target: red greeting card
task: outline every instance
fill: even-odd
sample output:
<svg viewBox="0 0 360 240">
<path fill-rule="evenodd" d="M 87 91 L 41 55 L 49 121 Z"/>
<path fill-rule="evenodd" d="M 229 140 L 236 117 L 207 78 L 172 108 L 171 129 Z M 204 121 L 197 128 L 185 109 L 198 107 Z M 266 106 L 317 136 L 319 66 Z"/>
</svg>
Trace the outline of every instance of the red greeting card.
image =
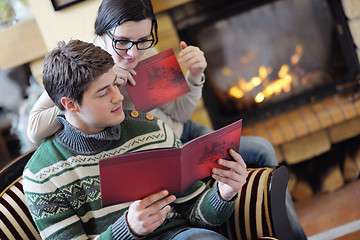
<svg viewBox="0 0 360 240">
<path fill-rule="evenodd" d="M 228 152 L 230 148 L 238 151 L 240 143 L 242 124 L 242 120 L 238 121 L 218 130 L 195 139 L 187 143 L 180 148 L 170 148 L 145 151 L 125 154 L 105 159 L 99 161 L 101 191 L 102 205 L 107 206 L 141 199 L 162 190 L 167 190 L 172 194 L 181 194 L 193 183 L 206 177 L 212 175 L 212 168 L 217 167 L 221 167 L 217 162 L 218 158 L 232 159 Z"/>
<path fill-rule="evenodd" d="M 185 94 L 190 91 L 189 87 L 185 79 L 179 64 L 172 48 L 164 51 L 139 62 L 135 69 L 137 74 L 133 76 L 137 84 L 135 86 L 128 84 L 126 86 L 128 92 L 135 106 L 136 110 L 143 112 L 147 112 L 173 100 Z"/>
</svg>

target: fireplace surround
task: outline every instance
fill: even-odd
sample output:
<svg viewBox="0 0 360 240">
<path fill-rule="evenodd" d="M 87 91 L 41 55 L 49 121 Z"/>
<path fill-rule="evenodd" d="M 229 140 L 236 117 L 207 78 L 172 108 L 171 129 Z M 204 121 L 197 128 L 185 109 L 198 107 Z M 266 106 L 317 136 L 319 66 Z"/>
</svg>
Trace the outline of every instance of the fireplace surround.
<svg viewBox="0 0 360 240">
<path fill-rule="evenodd" d="M 359 64 L 352 39 L 340 1 L 334 0 L 308 0 L 304 1 L 286 0 L 271 1 L 267 0 L 217 1 L 200 1 L 191 2 L 174 9 L 170 13 L 181 38 L 191 44 L 197 45 L 204 51 L 208 61 L 208 67 L 206 71 L 207 82 L 204 87 L 203 98 L 214 128 L 219 128 L 245 117 L 244 126 L 252 125 L 300 106 L 324 99 L 340 92 L 353 91 L 358 87 L 357 78 L 359 71 Z"/>
</svg>

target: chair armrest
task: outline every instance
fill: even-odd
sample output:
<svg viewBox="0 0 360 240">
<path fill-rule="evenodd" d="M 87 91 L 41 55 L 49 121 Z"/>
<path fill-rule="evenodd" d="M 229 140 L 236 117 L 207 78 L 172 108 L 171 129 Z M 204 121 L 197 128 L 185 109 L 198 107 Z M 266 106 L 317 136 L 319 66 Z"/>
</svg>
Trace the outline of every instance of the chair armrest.
<svg viewBox="0 0 360 240">
<path fill-rule="evenodd" d="M 1 178 L 0 185 L 0 192 L 2 192 L 5 188 L 9 186 L 9 184 L 13 182 L 17 179 L 22 176 L 24 168 L 27 163 L 31 157 L 35 150 L 31 150 L 15 159 L 10 162 L 2 168 L 0 170 L 0 180 Z"/>
<path fill-rule="evenodd" d="M 285 239 L 287 240 L 294 239 L 292 230 L 287 216 L 285 204 L 285 197 L 288 179 L 288 171 L 285 166 L 274 168 L 260 168 L 248 169 L 248 176 L 247 181 L 239 192 L 239 196 L 235 204 L 235 210 L 227 222 L 220 226 L 217 230 L 219 233 L 230 239 Z M 211 187 L 215 182 L 211 180 L 206 183 Z"/>
</svg>

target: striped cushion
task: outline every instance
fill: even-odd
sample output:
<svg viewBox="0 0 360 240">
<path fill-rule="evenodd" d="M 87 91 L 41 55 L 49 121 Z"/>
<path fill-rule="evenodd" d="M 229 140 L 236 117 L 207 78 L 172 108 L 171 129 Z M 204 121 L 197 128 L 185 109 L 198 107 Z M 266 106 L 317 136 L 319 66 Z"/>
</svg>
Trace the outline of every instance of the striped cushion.
<svg viewBox="0 0 360 240">
<path fill-rule="evenodd" d="M 23 192 L 22 179 L 21 177 L 15 181 L 0 194 L 0 239 L 4 240 L 9 239 L 41 239 L 36 227 L 32 219 L 25 202 L 25 197 Z"/>
<path fill-rule="evenodd" d="M 268 192 L 269 178 L 273 170 L 266 168 L 260 168 L 258 169 L 248 169 L 249 174 L 246 183 L 239 192 L 239 197 L 236 202 L 234 212 L 230 218 L 226 223 L 219 227 L 218 231 L 230 240 L 240 239 L 276 239 L 264 237 L 273 237 L 273 232 L 271 227 L 269 209 Z M 0 240 L 13 239 L 41 239 L 41 238 L 32 219 L 25 203 L 25 198 L 22 185 L 22 178 L 20 177 L 0 194 Z M 208 182 L 209 186 L 215 182 Z"/>
<path fill-rule="evenodd" d="M 235 211 L 226 223 L 219 227 L 218 232 L 225 236 L 230 240 L 235 239 L 242 240 L 260 239 L 263 237 L 274 237 L 270 218 L 268 194 L 269 178 L 273 170 L 268 168 L 259 168 L 255 169 L 248 169 L 249 174 L 246 183 L 239 192 L 239 196 L 235 204 Z"/>
</svg>

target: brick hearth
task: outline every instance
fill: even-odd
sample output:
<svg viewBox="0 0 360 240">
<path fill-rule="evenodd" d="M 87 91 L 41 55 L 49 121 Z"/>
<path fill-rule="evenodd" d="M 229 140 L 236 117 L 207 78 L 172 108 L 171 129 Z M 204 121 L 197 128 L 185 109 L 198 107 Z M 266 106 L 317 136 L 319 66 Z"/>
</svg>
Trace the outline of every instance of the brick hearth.
<svg viewBox="0 0 360 240">
<path fill-rule="evenodd" d="M 251 135 L 260 136 L 266 138 L 275 146 L 279 163 L 284 161 L 288 164 L 295 164 L 321 154 L 330 150 L 332 143 L 337 143 L 360 134 L 360 99 L 346 98 L 339 96 L 335 96 L 312 104 L 301 107 L 274 117 L 270 119 L 245 128 L 243 130 L 243 135 Z"/>
</svg>

